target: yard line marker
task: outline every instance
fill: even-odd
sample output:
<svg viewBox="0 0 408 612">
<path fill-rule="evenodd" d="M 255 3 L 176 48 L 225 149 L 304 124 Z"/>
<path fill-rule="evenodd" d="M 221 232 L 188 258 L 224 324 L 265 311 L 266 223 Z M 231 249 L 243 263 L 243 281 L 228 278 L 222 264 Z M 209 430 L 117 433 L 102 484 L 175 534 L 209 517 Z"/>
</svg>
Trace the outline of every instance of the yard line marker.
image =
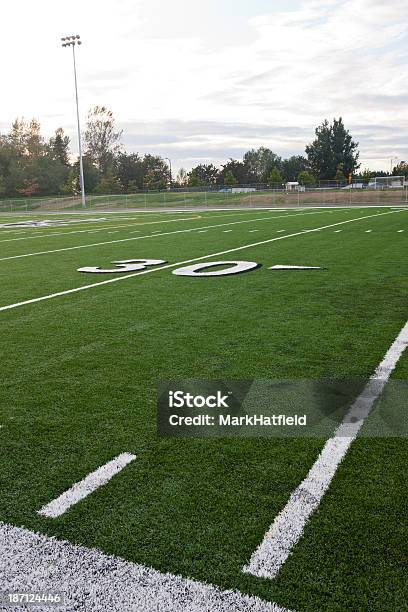
<svg viewBox="0 0 408 612">
<path fill-rule="evenodd" d="M 248 231 L 251 233 L 256 232 L 260 230 L 257 229 L 253 229 Z"/>
<path fill-rule="evenodd" d="M 331 438 L 327 440 L 320 454 L 304 480 L 292 493 L 285 507 L 276 517 L 265 535 L 263 540 L 252 555 L 249 564 L 243 568 L 243 572 L 265 578 L 275 578 L 303 533 L 306 524 L 313 513 L 318 507 L 334 476 L 336 471 L 370 412 L 375 402 L 381 394 L 393 370 L 408 344 L 408 322 L 406 322 L 366 385 L 361 394 L 357 398 Z"/>
<path fill-rule="evenodd" d="M 267 269 L 274 270 L 321 270 L 322 268 L 318 266 L 311 266 L 291 265 L 274 265 L 270 267 Z"/>
<path fill-rule="evenodd" d="M 338 233 L 342 232 L 342 230 L 335 230 L 334 233 Z"/>
<path fill-rule="evenodd" d="M 105 484 L 128 464 L 136 458 L 136 456 L 125 452 L 115 458 L 88 475 L 82 480 L 74 484 L 71 488 L 49 503 L 43 506 L 37 513 L 48 518 L 55 518 L 60 516 L 66 512 L 69 508 L 77 503 Z"/>
<path fill-rule="evenodd" d="M 397 210 L 383 213 L 350 219 L 325 226 L 308 230 L 303 230 L 295 233 L 277 237 L 237 247 L 191 259 L 161 266 L 98 282 L 35 298 L 0 307 L 0 312 L 16 308 L 22 306 L 54 298 L 79 292 L 85 290 L 100 286 L 119 282 L 136 276 L 149 274 L 163 270 L 215 257 L 274 242 L 318 231 L 329 228 L 370 218 L 391 214 L 397 214 L 402 211 Z M 122 242 L 128 240 L 135 240 L 139 238 L 127 239 L 119 241 Z"/>
<path fill-rule="evenodd" d="M 276 604 L 232 590 L 224 590 L 209 584 L 163 572 L 104 553 L 99 550 L 71 544 L 70 542 L 35 533 L 23 528 L 0 523 L 0 573 L 2 577 L 2 590 L 15 592 L 16 585 L 29 585 L 31 591 L 65 593 L 65 610 L 108 610 L 112 612 L 184 612 L 188 610 L 192 612 L 291 612 Z"/>
<path fill-rule="evenodd" d="M 223 230 L 223 233 L 228 233 L 234 231 L 230 229 L 228 230 Z"/>
<path fill-rule="evenodd" d="M 75 246 L 30 253 L 11 256 L 0 258 L 0 261 L 4 261 L 14 259 L 18 259 L 22 258 L 67 251 L 106 245 L 109 244 L 115 244 L 142 239 L 153 238 L 157 237 L 183 233 L 194 232 L 204 228 L 209 229 L 232 225 L 247 223 L 262 220 L 273 220 L 280 217 L 269 216 L 255 219 L 238 221 L 206 226 L 201 226 L 201 228 L 189 228 L 181 230 L 176 230 L 168 232 L 162 232 L 159 234 L 153 234 L 151 233 L 143 236 L 137 237 L 106 241 Z M 319 211 L 316 213 L 301 213 L 291 216 L 303 216 L 309 214 L 324 214 L 324 211 Z M 136 230 L 138 234 L 141 230 Z"/>
<path fill-rule="evenodd" d="M 371 228 L 370 230 L 366 230 L 365 233 L 371 233 L 372 232 Z"/>
<path fill-rule="evenodd" d="M 398 233 L 405 232 L 403 231 L 405 230 L 402 229 L 398 230 Z"/>
<path fill-rule="evenodd" d="M 277 230 L 277 233 L 281 233 L 287 231 L 283 229 L 280 230 Z"/>
</svg>

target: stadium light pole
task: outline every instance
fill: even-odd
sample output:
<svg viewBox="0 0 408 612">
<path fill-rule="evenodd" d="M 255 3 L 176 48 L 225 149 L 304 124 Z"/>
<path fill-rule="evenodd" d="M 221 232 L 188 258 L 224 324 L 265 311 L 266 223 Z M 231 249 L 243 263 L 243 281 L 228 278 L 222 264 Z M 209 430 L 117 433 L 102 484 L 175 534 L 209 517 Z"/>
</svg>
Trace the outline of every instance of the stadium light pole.
<svg viewBox="0 0 408 612">
<path fill-rule="evenodd" d="M 172 182 L 172 166 L 170 158 L 166 157 L 164 158 L 169 162 L 170 178 L 170 188 L 171 190 Z"/>
<path fill-rule="evenodd" d="M 390 175 L 392 175 L 392 170 L 393 162 L 398 160 L 398 158 L 396 157 L 391 157 L 390 168 Z"/>
<path fill-rule="evenodd" d="M 82 150 L 81 137 L 80 125 L 78 96 L 76 67 L 75 48 L 76 45 L 81 45 L 82 43 L 79 35 L 74 35 L 61 38 L 62 43 L 62 47 L 72 47 L 73 59 L 74 74 L 75 92 L 76 101 L 77 123 L 78 138 L 79 154 L 80 176 L 80 182 L 82 205 L 83 208 L 86 208 L 85 189 L 84 183 L 83 162 Z"/>
</svg>

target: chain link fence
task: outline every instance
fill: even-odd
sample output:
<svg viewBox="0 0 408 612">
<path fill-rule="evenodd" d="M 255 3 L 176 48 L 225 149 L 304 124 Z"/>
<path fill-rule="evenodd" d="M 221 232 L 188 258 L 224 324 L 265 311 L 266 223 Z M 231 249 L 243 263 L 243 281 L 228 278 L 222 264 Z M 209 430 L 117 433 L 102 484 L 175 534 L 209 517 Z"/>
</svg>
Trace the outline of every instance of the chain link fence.
<svg viewBox="0 0 408 612">
<path fill-rule="evenodd" d="M 398 188 L 373 188 L 362 182 L 331 185 L 332 181 L 322 182 L 318 185 L 311 186 L 299 185 L 254 186 L 248 185 L 229 187 L 212 186 L 180 189 L 172 189 L 157 191 L 140 191 L 135 193 L 99 195 L 89 194 L 86 198 L 86 210 L 100 211 L 138 209 L 174 209 L 215 208 L 240 206 L 244 207 L 303 206 L 379 205 L 408 204 L 408 183 Z M 66 196 L 20 198 L 0 200 L 0 212 L 9 213 L 64 212 L 83 210 L 80 195 Z"/>
</svg>

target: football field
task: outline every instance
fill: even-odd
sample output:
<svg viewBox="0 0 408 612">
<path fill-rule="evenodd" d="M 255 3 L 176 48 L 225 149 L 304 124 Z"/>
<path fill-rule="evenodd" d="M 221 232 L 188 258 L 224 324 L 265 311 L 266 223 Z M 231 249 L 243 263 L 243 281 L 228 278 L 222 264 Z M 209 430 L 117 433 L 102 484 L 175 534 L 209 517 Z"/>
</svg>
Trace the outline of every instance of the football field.
<svg viewBox="0 0 408 612">
<path fill-rule="evenodd" d="M 158 437 L 156 430 L 157 384 L 160 380 L 197 379 L 319 380 L 328 377 L 368 381 L 387 355 L 387 380 L 408 380 L 407 335 L 400 335 L 408 319 L 408 209 L 383 207 L 144 212 L 0 216 L 0 318 L 1 322 L 0 495 L 0 578 L 2 591 L 47 588 L 65 592 L 67 610 L 214 611 L 226 610 L 389 611 L 407 609 L 408 587 L 407 439 L 402 435 L 357 435 L 335 466 L 322 465 L 327 483 L 312 511 L 299 526 L 292 496 L 316 462 L 326 442 L 324 437 L 199 439 Z M 284 509 L 287 532 L 299 531 L 279 563 L 256 555 L 272 524 Z M 197 263 L 239 260 L 257 263 L 259 267 L 241 274 L 209 277 L 176 276 L 172 271 Z M 322 268 L 318 270 L 269 269 L 290 265 Z M 134 260 L 155 260 L 142 269 L 131 268 Z M 79 272 L 79 268 L 99 268 L 99 272 Z"/>
</svg>

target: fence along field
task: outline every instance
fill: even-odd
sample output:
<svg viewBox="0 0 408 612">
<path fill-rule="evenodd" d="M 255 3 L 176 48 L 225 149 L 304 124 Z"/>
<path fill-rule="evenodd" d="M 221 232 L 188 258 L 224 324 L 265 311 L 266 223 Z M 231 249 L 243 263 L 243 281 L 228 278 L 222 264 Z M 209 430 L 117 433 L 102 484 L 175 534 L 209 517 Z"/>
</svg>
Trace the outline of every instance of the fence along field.
<svg viewBox="0 0 408 612">
<path fill-rule="evenodd" d="M 274 189 L 265 189 L 253 191 L 233 192 L 225 189 L 213 190 L 187 191 L 175 190 L 149 191 L 130 194 L 88 195 L 86 201 L 88 210 L 94 210 L 160 208 L 180 208 L 236 206 L 251 207 L 326 205 L 393 205 L 408 204 L 408 189 L 406 185 L 400 188 L 367 188 L 363 189 L 338 187 L 305 189 L 305 191 Z M 43 198 L 38 197 L 0 200 L 0 212 L 8 213 L 21 212 L 36 212 L 82 210 L 80 195 L 58 196 Z"/>
</svg>

